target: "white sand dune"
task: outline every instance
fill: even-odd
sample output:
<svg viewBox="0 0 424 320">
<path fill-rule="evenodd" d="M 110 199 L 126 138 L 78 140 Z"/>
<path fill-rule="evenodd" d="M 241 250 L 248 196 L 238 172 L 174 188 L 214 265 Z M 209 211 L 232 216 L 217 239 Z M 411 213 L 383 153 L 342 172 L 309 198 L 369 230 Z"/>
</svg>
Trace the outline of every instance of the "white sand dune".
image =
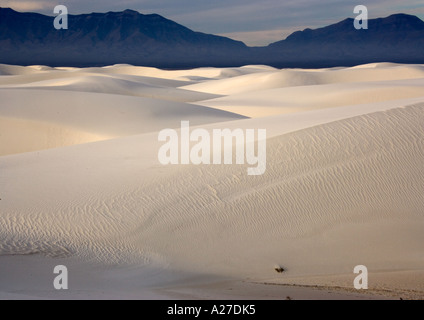
<svg viewBox="0 0 424 320">
<path fill-rule="evenodd" d="M 141 85 L 149 85 L 170 88 L 174 88 L 195 83 L 194 81 L 188 81 L 167 79 L 163 79 L 154 77 L 120 74 L 107 74 L 100 72 L 96 73 L 92 72 L 84 72 L 83 69 L 73 70 L 64 70 L 60 69 L 54 69 L 49 72 L 42 72 L 30 73 L 23 76 L 18 74 L 14 75 L 9 75 L 0 77 L 0 85 L 5 86 L 21 85 L 23 86 L 38 82 L 46 81 L 46 84 L 60 85 L 61 84 L 68 84 L 68 79 L 76 78 L 78 82 L 84 76 L 93 76 L 97 77 L 98 81 L 97 85 L 102 85 L 102 79 L 119 79 L 131 81 L 139 83 Z M 2 69 L 0 64 L 0 66 L 0 72 Z"/>
<path fill-rule="evenodd" d="M 13 75 L 28 75 L 38 73 L 41 71 L 50 71 L 53 69 L 52 68 L 45 66 L 35 66 L 27 67 L 11 65 L 0 64 L 0 75 L 4 76 Z"/>
<path fill-rule="evenodd" d="M 248 117 L 259 117 L 314 110 L 322 108 L 332 108 L 355 104 L 364 104 L 381 102 L 416 97 L 424 97 L 423 84 L 424 86 L 424 78 L 419 79 L 413 79 L 386 81 L 353 83 L 342 83 L 323 85 L 298 86 L 263 90 L 226 96 L 196 103 L 217 109 L 236 113 L 244 115 Z"/>
<path fill-rule="evenodd" d="M 93 75 L 87 75 L 78 77 L 62 78 L 51 80 L 38 81 L 25 84 L 16 85 L 16 84 L 0 86 L 0 88 L 8 88 L 29 89 L 40 90 L 44 89 L 55 90 L 70 91 L 115 94 L 131 96 L 135 96 L 179 102 L 193 102 L 221 97 L 217 95 L 210 94 L 169 87 L 154 85 L 146 83 L 142 83 L 137 79 L 133 80 L 123 79 Z"/>
<path fill-rule="evenodd" d="M 110 139 L 113 136 L 95 134 L 61 124 L 53 124 L 49 122 L 36 121 L 27 119 L 8 118 L 0 117 L 0 155 L 14 154 L 54 148 L 91 142 Z"/>
<path fill-rule="evenodd" d="M 196 84 L 192 84 L 185 87 L 185 88 L 197 91 L 215 94 L 226 95 L 230 95 L 270 89 L 300 86 L 318 85 L 361 82 L 359 83 L 408 79 L 422 79 L 424 75 L 424 67 L 420 65 L 377 64 L 363 65 L 359 67 L 310 70 L 296 69 L 274 70 L 266 70 L 260 73 L 251 73 L 236 77 L 226 78 L 213 81 L 213 83 L 206 81 Z"/>
<path fill-rule="evenodd" d="M 68 91 L 54 90 L 44 89 L 0 89 L 0 96 L 2 103 L 0 107 L 0 114 L 2 125 L 0 129 L 0 155 L 11 154 L 17 152 L 32 151 L 113 138 L 161 130 L 168 127 L 175 128 L 180 126 L 179 115 L 197 124 L 226 121 L 243 117 L 223 111 L 208 108 L 190 104 L 123 95 L 103 94 L 72 90 Z"/>
<path fill-rule="evenodd" d="M 394 298 L 424 298 L 424 260 L 424 197 L 424 102 L 422 66 L 377 64 L 353 68 L 340 68 L 309 71 L 289 70 L 290 74 L 301 73 L 310 84 L 277 83 L 241 95 L 244 80 L 250 88 L 266 74 L 280 75 L 286 71 L 259 66 L 236 69 L 205 69 L 170 71 L 128 66 L 114 66 L 105 68 L 45 70 L 39 72 L 53 75 L 28 85 L 26 81 L 4 84 L 0 91 L 0 145 L 4 155 L 0 159 L 0 271 L 0 298 L 220 298 L 286 298 L 374 298 L 378 295 Z M 190 124 L 210 130 L 217 128 L 267 129 L 267 170 L 263 176 L 247 176 L 246 165 L 185 165 L 163 166 L 158 162 L 158 131 L 168 127 L 177 128 L 180 120 L 190 120 Z M 156 79 L 151 91 L 167 87 L 158 85 L 160 79 L 199 82 L 195 85 L 170 87 L 189 96 L 195 91 L 229 96 L 201 102 L 212 109 L 188 102 L 166 101 L 159 95 L 152 99 L 134 95 L 136 77 Z M 72 272 L 72 288 L 66 293 L 57 293 L 51 286 L 52 266 L 66 264 Z M 366 264 L 370 272 L 368 296 L 353 290 L 353 267 Z M 32 147 L 27 138 L 39 129 L 38 140 L 49 140 L 49 134 L 67 140 L 56 144 L 65 147 L 49 150 L 49 144 Z M 10 77 L 33 77 L 32 71 L 2 65 L 1 71 L 18 74 Z M 318 285 L 326 291 L 311 291 L 307 285 Z M 273 270 L 277 264 L 287 271 L 279 275 Z M 240 79 L 240 92 L 230 87 Z M 80 73 L 81 77 L 67 77 L 65 73 Z M 218 106 L 219 100 L 229 102 L 227 107 Z M 286 112 L 289 102 L 293 103 L 291 113 Z M 237 110 L 235 115 L 219 109 Z M 116 94 L 106 93 L 110 87 Z M 265 282 L 276 286 L 261 286 Z M 319 77 L 323 82 L 313 83 Z"/>
<path fill-rule="evenodd" d="M 267 66 L 246 66 L 239 68 L 200 68 L 189 70 L 161 70 L 156 68 L 136 67 L 129 65 L 116 65 L 102 68 L 95 68 L 81 69 L 84 71 L 91 71 L 112 74 L 122 74 L 144 76 L 184 81 L 201 81 L 237 77 L 246 74 L 256 73 L 277 69 Z"/>
</svg>

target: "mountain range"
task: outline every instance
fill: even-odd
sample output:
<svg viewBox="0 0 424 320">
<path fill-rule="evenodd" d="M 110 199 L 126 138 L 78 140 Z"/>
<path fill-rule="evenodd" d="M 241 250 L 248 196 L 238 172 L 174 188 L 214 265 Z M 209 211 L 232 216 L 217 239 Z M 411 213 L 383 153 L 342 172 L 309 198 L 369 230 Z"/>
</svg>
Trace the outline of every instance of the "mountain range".
<svg viewBox="0 0 424 320">
<path fill-rule="evenodd" d="M 0 63 L 25 65 L 40 64 L 55 66 L 97 66 L 124 63 L 165 68 L 188 68 L 206 66 L 239 66 L 247 64 L 265 64 L 277 67 L 321 67 L 346 66 L 364 63 L 379 62 L 424 63 L 424 22 L 416 16 L 403 14 L 396 14 L 389 17 L 369 20 L 369 30 L 355 30 L 352 19 L 346 19 L 338 23 L 319 29 L 307 29 L 295 32 L 285 39 L 263 47 L 248 47 L 242 42 L 219 36 L 193 31 L 175 22 L 156 14 L 145 15 L 133 10 L 116 12 L 68 15 L 69 30 L 56 30 L 53 26 L 53 17 L 43 15 L 36 13 L 21 13 L 8 8 L 0 8 Z"/>
</svg>

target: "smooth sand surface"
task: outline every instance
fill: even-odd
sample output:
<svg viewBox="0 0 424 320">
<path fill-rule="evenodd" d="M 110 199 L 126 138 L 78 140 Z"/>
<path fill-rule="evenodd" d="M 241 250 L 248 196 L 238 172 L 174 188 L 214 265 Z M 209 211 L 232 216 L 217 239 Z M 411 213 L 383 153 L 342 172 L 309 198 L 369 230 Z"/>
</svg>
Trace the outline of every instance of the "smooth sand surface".
<svg viewBox="0 0 424 320">
<path fill-rule="evenodd" d="M 0 65 L 0 246 L 0 299 L 173 299 L 376 299 L 424 299 L 424 89 L 424 66 L 384 64 L 314 70 L 279 70 L 265 66 L 248 66 L 240 68 L 208 68 L 174 71 L 119 65 L 102 68 L 52 68 L 40 66 L 23 67 Z M 191 126 L 211 130 L 218 128 L 267 129 L 267 170 L 263 176 L 247 176 L 247 165 L 161 165 L 158 160 L 158 131 L 167 128 L 179 128 L 181 120 L 189 120 Z M 65 292 L 55 291 L 52 284 L 54 265 L 66 264 L 70 273 L 70 289 Z M 353 268 L 365 264 L 370 272 L 368 292 L 353 289 Z M 280 275 L 275 270 L 279 265 L 286 270 Z"/>
</svg>

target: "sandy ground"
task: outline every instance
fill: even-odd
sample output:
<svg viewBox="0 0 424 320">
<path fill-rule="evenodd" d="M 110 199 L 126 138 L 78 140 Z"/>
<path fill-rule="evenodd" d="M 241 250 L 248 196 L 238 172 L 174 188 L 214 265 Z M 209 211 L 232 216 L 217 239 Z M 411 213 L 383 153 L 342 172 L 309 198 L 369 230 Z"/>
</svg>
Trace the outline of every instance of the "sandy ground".
<svg viewBox="0 0 424 320">
<path fill-rule="evenodd" d="M 207 68 L 173 71 L 123 65 L 100 68 L 52 68 L 41 66 L 24 67 L 0 65 L 0 299 L 287 299 L 424 299 L 424 293 L 424 126 L 424 66 L 381 63 L 355 67 L 312 70 L 280 70 L 265 66 L 248 66 L 240 68 Z M 189 121 L 192 128 L 203 128 L 209 132 L 217 128 L 267 129 L 267 170 L 262 176 L 247 176 L 247 165 L 161 165 L 158 160 L 158 131 L 167 128 L 179 129 L 182 120 Z M 66 292 L 53 289 L 53 267 L 62 264 L 68 266 L 70 287 Z M 360 291 L 353 289 L 355 265 L 367 265 L 369 272 L 369 290 Z M 284 267 L 285 273 L 275 273 L 275 266 Z"/>
</svg>

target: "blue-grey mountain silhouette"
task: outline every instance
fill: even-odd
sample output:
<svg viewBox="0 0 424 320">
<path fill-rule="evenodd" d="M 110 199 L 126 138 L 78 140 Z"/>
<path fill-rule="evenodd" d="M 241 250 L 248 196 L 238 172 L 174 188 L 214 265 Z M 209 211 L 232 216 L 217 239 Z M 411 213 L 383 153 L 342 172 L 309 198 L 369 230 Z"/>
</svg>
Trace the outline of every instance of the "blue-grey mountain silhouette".
<svg viewBox="0 0 424 320">
<path fill-rule="evenodd" d="M 53 26 L 54 17 L 33 13 L 20 13 L 8 8 L 0 8 L 0 63 L 27 65 L 34 64 L 43 64 L 53 66 L 95 66 L 121 63 L 170 68 L 178 68 L 206 66 L 239 66 L 247 64 L 267 64 L 279 67 L 326 67 L 374 62 L 424 63 L 424 22 L 417 17 L 404 14 L 398 14 L 385 18 L 369 20 L 369 30 L 355 30 L 352 19 L 347 19 L 330 26 L 314 30 L 308 29 L 291 34 L 288 38 L 265 47 L 248 47 L 244 43 L 227 38 L 193 31 L 177 23 L 156 14 L 144 15 L 132 10 L 116 12 L 69 15 L 68 30 L 56 30 Z"/>
</svg>

